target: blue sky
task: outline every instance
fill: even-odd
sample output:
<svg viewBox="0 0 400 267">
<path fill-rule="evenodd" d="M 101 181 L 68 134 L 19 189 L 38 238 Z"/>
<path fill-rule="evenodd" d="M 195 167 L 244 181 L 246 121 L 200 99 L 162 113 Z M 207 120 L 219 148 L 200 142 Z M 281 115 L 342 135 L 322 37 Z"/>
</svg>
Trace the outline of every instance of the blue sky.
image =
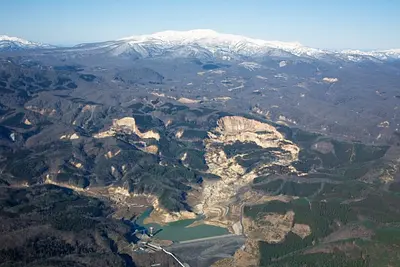
<svg viewBox="0 0 400 267">
<path fill-rule="evenodd" d="M 335 49 L 377 49 L 400 48 L 400 0 L 280 0 L 107 0 L 0 0 L 0 33 L 41 42 L 69 45 L 77 43 L 110 40 L 138 34 L 146 34 L 166 30 L 212 29 L 220 32 L 244 35 L 267 40 L 298 41 L 307 46 Z"/>
</svg>

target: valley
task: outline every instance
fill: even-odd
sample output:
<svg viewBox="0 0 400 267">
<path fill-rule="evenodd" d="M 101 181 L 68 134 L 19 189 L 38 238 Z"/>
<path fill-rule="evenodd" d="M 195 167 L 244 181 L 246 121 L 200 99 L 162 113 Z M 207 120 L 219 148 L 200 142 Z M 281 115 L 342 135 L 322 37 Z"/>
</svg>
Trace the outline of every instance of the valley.
<svg viewBox="0 0 400 267">
<path fill-rule="evenodd" d="M 26 49 L 3 47 L 0 53 L 0 266 L 151 266 L 179 266 L 168 254 L 146 247 L 143 242 L 160 246 L 191 266 L 317 266 L 329 261 L 334 266 L 395 266 L 399 262 L 398 251 L 400 211 L 398 207 L 400 147 L 399 120 L 399 63 L 397 54 L 380 51 L 357 55 L 358 60 L 352 60 L 356 52 L 331 52 L 305 47 L 296 43 L 270 42 L 206 31 L 182 33 L 163 32 L 159 34 L 64 48 L 34 46 Z"/>
</svg>

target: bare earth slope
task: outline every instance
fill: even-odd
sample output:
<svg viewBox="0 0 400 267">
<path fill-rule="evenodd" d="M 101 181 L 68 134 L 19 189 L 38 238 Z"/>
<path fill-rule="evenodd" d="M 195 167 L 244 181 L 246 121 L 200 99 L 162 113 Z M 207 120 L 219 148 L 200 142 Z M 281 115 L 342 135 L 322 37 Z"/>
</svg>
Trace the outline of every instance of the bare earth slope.
<svg viewBox="0 0 400 267">
<path fill-rule="evenodd" d="M 140 253 L 141 227 L 132 223 L 142 212 L 152 207 L 153 211 L 146 221 L 163 225 L 183 219 L 197 219 L 191 226 L 207 224 L 226 228 L 236 236 L 227 243 L 228 251 L 215 245 L 209 249 L 206 242 L 197 247 L 203 251 L 194 255 L 195 245 L 176 244 L 182 256 L 189 255 L 194 263 L 199 256 L 209 265 L 222 258 L 221 266 L 321 266 L 327 262 L 332 266 L 397 266 L 399 252 L 399 142 L 398 102 L 400 98 L 397 61 L 370 60 L 361 62 L 318 60 L 302 56 L 293 56 L 274 50 L 265 56 L 252 59 L 236 57 L 221 59 L 199 50 L 189 57 L 175 57 L 181 50 L 169 51 L 161 57 L 140 58 L 137 53 L 113 55 L 79 47 L 72 49 L 57 49 L 48 54 L 42 51 L 0 53 L 0 186 L 2 205 L 0 215 L 4 241 L 0 251 L 4 266 L 67 264 L 94 266 L 102 259 L 102 264 L 120 266 L 149 266 L 160 258 L 166 266 L 174 264 L 162 253 Z M 51 255 L 34 250 L 34 246 L 55 248 Z M 25 226 L 32 230 L 22 236 L 17 234 Z M 245 245 L 234 253 L 232 248 L 240 247 L 245 238 Z M 26 258 L 21 252 L 29 248 Z"/>
</svg>

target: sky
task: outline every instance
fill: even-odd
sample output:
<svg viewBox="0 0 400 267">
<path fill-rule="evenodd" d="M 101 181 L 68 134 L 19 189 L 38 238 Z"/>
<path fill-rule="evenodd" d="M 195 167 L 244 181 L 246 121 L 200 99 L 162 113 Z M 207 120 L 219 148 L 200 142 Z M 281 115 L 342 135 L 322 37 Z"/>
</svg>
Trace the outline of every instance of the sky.
<svg viewBox="0 0 400 267">
<path fill-rule="evenodd" d="M 266 40 L 297 41 L 307 46 L 328 49 L 383 49 L 400 48 L 400 0 L 256 0 L 0 0 L 0 34 L 19 37 L 29 40 L 60 45 L 70 45 L 79 43 L 112 40 L 134 35 L 147 34 L 167 30 L 211 29 L 223 33 L 237 34 Z"/>
</svg>

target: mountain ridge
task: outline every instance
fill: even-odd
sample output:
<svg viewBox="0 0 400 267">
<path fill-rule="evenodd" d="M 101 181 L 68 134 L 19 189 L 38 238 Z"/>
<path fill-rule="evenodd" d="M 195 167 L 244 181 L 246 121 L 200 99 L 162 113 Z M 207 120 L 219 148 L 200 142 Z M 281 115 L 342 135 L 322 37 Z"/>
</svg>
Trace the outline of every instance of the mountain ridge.
<svg viewBox="0 0 400 267">
<path fill-rule="evenodd" d="M 354 55 L 357 51 L 322 53 L 323 58 L 307 56 L 307 49 L 297 42 L 285 46 L 306 54 L 298 56 L 282 49 L 266 47 L 269 43 L 207 31 L 178 33 L 172 31 L 155 35 L 55 49 L 33 49 L 0 53 L 0 245 L 0 266 L 72 266 L 146 266 L 167 260 L 155 258 L 156 253 L 147 253 L 139 240 L 149 241 L 141 230 L 150 223 L 157 223 L 154 241 L 167 239 L 160 246 L 173 244 L 166 249 L 192 266 L 210 266 L 222 257 L 230 257 L 218 262 L 215 266 L 243 267 L 249 262 L 256 266 L 324 266 L 393 266 L 400 261 L 398 250 L 400 211 L 400 182 L 399 81 L 400 61 L 380 61 L 377 54 Z M 186 231 L 194 231 L 206 236 L 215 234 L 207 227 L 220 227 L 237 235 L 221 240 L 176 244 L 171 241 L 200 238 Z M 192 218 L 192 225 L 177 223 L 178 229 L 171 229 L 169 222 Z"/>
<path fill-rule="evenodd" d="M 213 56 L 225 60 L 247 57 L 280 56 L 287 57 L 289 52 L 292 56 L 320 60 L 340 60 L 357 62 L 365 60 L 396 60 L 400 59 L 400 49 L 396 48 L 392 49 L 363 51 L 355 49 L 336 51 L 305 46 L 298 42 L 269 41 L 260 39 L 250 38 L 245 36 L 239 35 L 221 33 L 208 29 L 196 29 L 187 31 L 177 31 L 169 30 L 143 35 L 136 35 L 108 41 L 91 43 L 84 43 L 66 48 L 74 50 L 79 49 L 83 51 L 101 49 L 114 56 L 133 56 L 138 58 L 163 56 L 167 55 L 171 57 L 195 57 L 199 56 L 208 57 Z M 11 37 L 4 35 L 0 35 L 0 51 L 37 48 L 44 48 L 48 49 L 55 48 L 55 46 L 28 41 L 17 37 Z"/>
<path fill-rule="evenodd" d="M 31 41 L 17 37 L 14 37 L 6 35 L 0 35 L 0 51 L 3 50 L 11 51 L 14 50 L 28 49 L 47 48 L 55 48 L 56 46 Z"/>
</svg>

